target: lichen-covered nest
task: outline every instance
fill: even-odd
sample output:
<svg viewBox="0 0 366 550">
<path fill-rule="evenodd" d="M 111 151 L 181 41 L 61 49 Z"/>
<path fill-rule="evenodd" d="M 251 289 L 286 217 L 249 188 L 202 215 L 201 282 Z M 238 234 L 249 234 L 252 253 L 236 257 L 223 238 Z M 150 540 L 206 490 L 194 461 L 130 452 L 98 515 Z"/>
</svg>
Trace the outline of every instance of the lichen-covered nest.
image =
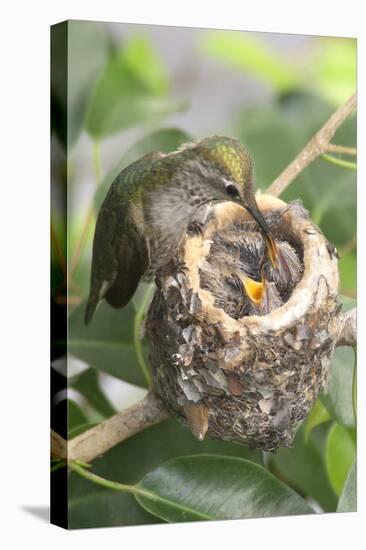
<svg viewBox="0 0 366 550">
<path fill-rule="evenodd" d="M 233 203 L 222 203 L 214 207 L 202 233 L 195 235 L 187 235 L 176 259 L 177 270 L 157 278 L 157 289 L 147 317 L 146 330 L 150 345 L 150 358 L 155 391 L 161 396 L 167 408 L 189 426 L 199 440 L 207 436 L 234 441 L 271 452 L 280 446 L 290 446 L 299 423 L 305 418 L 326 382 L 328 366 L 336 343 L 339 307 L 337 302 L 338 280 L 337 260 L 324 236 L 311 222 L 303 208 L 297 204 L 289 205 L 268 195 L 261 195 L 256 199 L 273 232 L 282 261 L 276 270 L 269 262 L 261 233 L 244 209 Z"/>
</svg>

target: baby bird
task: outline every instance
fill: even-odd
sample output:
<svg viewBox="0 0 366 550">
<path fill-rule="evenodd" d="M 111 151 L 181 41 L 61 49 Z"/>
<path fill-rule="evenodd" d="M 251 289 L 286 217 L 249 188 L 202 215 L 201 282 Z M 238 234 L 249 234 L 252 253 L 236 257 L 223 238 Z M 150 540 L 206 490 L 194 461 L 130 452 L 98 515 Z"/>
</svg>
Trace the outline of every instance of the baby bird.
<svg viewBox="0 0 366 550">
<path fill-rule="evenodd" d="M 249 315 L 266 315 L 286 302 L 302 274 L 302 266 L 299 258 L 295 250 L 288 242 L 276 240 L 276 247 L 282 260 L 279 264 L 277 269 L 274 269 L 266 253 L 266 246 L 259 232 L 243 230 L 238 226 L 234 226 L 231 231 L 224 234 L 216 234 L 212 243 L 210 253 L 200 270 L 201 280 L 201 286 L 211 292 L 215 299 L 215 306 L 223 309 L 227 314 L 236 319 Z"/>
</svg>

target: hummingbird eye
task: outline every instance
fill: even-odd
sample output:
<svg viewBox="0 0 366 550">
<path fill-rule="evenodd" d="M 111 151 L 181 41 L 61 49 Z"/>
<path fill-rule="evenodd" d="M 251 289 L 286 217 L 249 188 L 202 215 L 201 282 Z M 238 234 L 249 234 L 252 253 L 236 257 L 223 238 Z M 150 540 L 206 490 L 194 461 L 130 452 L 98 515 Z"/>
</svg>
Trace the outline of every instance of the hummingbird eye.
<svg viewBox="0 0 366 550">
<path fill-rule="evenodd" d="M 232 184 L 230 184 L 226 186 L 226 193 L 230 196 L 235 197 L 239 197 L 239 192 L 236 186 Z"/>
</svg>

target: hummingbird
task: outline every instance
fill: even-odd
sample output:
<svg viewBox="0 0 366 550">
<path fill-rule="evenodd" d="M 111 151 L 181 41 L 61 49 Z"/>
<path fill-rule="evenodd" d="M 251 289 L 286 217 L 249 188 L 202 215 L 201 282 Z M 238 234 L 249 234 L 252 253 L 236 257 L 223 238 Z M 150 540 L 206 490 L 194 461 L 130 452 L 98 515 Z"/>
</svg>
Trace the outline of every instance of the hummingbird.
<svg viewBox="0 0 366 550">
<path fill-rule="evenodd" d="M 215 136 L 183 145 L 175 151 L 167 153 L 153 152 L 145 155 L 122 170 L 112 183 L 98 214 L 94 234 L 89 298 L 85 313 L 85 324 L 89 323 L 99 302 L 104 298 L 112 307 L 121 308 L 129 303 L 141 279 L 147 280 L 174 261 L 175 254 L 186 232 L 201 230 L 208 216 L 211 205 L 216 202 L 231 201 L 240 204 L 248 211 L 260 227 L 272 265 L 277 266 L 277 248 L 269 227 L 256 202 L 254 188 L 252 159 L 246 148 L 235 138 Z"/>
</svg>

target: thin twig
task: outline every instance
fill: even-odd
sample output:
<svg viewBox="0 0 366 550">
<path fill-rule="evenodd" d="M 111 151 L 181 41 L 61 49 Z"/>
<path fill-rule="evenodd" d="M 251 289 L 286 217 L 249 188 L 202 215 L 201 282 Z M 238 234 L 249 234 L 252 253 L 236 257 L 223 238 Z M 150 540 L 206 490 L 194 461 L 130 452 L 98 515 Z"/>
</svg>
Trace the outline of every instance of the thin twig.
<svg viewBox="0 0 366 550">
<path fill-rule="evenodd" d="M 131 436 L 166 419 L 169 415 L 159 397 L 154 392 L 149 392 L 140 402 L 122 411 L 98 425 L 67 442 L 56 433 L 52 431 L 51 444 L 52 456 L 64 459 L 70 462 L 80 461 L 88 463 L 94 459 Z"/>
<path fill-rule="evenodd" d="M 320 155 L 326 152 L 333 137 L 336 131 L 339 127 L 353 111 L 356 107 L 356 94 L 354 94 L 334 113 L 324 125 L 311 139 L 299 154 L 275 180 L 265 192 L 278 197 L 298 175 L 314 160 Z"/>
<path fill-rule="evenodd" d="M 355 156 L 357 155 L 357 148 L 353 147 L 349 147 L 330 143 L 327 148 L 327 152 L 330 152 L 339 154 L 343 154 Z"/>
</svg>

